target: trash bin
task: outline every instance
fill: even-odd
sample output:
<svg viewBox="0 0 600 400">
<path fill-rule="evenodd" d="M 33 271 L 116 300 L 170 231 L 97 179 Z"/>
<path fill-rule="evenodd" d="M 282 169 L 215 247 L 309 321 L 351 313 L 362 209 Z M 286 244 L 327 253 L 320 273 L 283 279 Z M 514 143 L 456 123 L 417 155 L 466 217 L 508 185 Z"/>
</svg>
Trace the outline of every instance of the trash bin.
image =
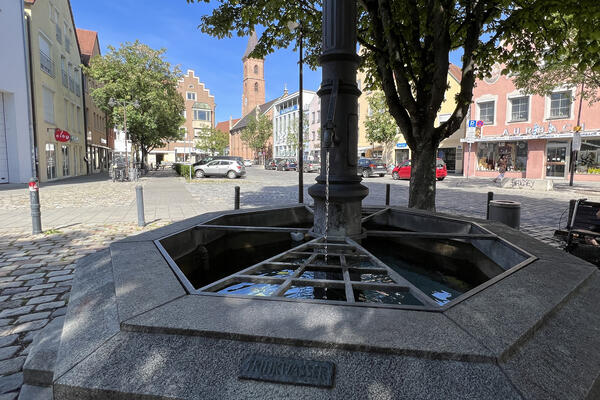
<svg viewBox="0 0 600 400">
<path fill-rule="evenodd" d="M 520 229 L 520 217 L 521 205 L 519 202 L 507 200 L 493 200 L 489 202 L 489 220 L 501 222 L 511 227 L 516 229 Z"/>
</svg>

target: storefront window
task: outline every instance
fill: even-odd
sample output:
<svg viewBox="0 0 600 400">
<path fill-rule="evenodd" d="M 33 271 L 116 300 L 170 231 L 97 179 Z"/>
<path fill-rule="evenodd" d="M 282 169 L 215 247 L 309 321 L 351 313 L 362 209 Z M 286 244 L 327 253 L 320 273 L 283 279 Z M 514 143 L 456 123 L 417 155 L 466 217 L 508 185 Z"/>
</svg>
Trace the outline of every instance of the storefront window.
<svg viewBox="0 0 600 400">
<path fill-rule="evenodd" d="M 47 179 L 52 179 L 56 178 L 56 156 L 55 145 L 53 144 L 46 144 L 46 151 L 47 173 Z"/>
<path fill-rule="evenodd" d="M 61 148 L 62 152 L 63 170 L 63 176 L 69 176 L 70 174 L 69 165 L 70 167 L 69 152 L 69 147 L 66 145 L 62 145 Z"/>
<path fill-rule="evenodd" d="M 577 173 L 588 174 L 600 174 L 600 139 L 596 140 L 583 140 L 581 145 L 581 149 L 578 154 L 577 161 Z"/>
<path fill-rule="evenodd" d="M 481 142 L 478 144 L 477 161 L 477 170 L 482 171 L 495 171 L 497 163 L 501 155 L 504 155 L 507 162 L 507 171 L 526 172 L 528 146 L 526 141 L 519 141 L 517 142 L 511 142 L 489 143 Z"/>
</svg>

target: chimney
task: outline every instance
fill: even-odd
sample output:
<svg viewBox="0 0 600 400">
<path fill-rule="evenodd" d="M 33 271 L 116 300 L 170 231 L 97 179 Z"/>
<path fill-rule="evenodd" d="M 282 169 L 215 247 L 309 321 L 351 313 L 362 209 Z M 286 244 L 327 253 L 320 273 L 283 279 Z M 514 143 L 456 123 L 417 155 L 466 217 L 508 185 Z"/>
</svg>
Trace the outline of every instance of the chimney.
<svg viewBox="0 0 600 400">
<path fill-rule="evenodd" d="M 229 125 L 229 130 L 231 130 L 233 125 L 232 121 L 232 117 L 230 114 Z"/>
</svg>

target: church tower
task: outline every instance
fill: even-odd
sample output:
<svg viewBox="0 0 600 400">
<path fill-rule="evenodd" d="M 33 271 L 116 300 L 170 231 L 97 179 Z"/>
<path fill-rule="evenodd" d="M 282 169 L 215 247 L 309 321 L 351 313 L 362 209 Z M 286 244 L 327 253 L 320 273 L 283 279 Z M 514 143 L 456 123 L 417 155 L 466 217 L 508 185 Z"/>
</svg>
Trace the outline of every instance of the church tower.
<svg viewBox="0 0 600 400">
<path fill-rule="evenodd" d="M 248 41 L 246 50 L 242 59 L 243 63 L 243 84 L 242 107 L 242 117 L 243 117 L 257 106 L 265 103 L 264 59 L 249 58 L 249 54 L 253 51 L 258 42 L 256 33 L 253 31 Z"/>
</svg>

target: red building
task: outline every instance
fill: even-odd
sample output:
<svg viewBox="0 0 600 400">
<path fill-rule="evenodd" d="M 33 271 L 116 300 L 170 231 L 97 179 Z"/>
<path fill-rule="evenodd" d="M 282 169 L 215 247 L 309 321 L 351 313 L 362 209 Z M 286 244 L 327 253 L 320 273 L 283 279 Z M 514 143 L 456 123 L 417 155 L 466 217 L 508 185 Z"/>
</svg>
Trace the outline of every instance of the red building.
<svg viewBox="0 0 600 400">
<path fill-rule="evenodd" d="M 471 145 L 465 144 L 464 162 L 470 176 L 495 177 L 497 161 L 502 154 L 509 161 L 505 177 L 512 178 L 545 179 L 567 179 L 569 174 L 570 155 L 574 129 L 577 124 L 580 101 L 580 88 L 559 86 L 549 96 L 527 95 L 517 89 L 509 77 L 500 74 L 498 67 L 492 77 L 477 81 L 473 93 L 473 102 L 470 119 L 483 122 L 481 132 L 470 138 L 468 131 L 466 141 L 473 141 Z M 575 181 L 600 180 L 600 102 L 590 105 L 584 100 L 581 107 L 582 145 L 577 160 Z M 471 136 L 475 128 L 471 128 Z"/>
</svg>

